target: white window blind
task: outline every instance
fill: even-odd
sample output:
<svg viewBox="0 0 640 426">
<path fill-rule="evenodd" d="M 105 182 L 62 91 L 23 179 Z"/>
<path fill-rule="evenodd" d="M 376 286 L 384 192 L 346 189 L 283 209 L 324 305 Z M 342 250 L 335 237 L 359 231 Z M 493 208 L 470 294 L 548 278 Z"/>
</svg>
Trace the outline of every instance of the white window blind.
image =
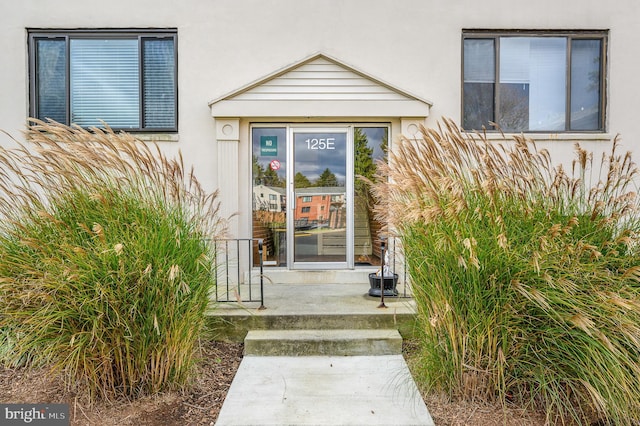
<svg viewBox="0 0 640 426">
<path fill-rule="evenodd" d="M 532 39 L 528 38 L 512 37 L 514 38 L 500 38 L 500 83 L 530 83 L 530 69 L 531 59 L 530 46 Z"/>
<path fill-rule="evenodd" d="M 140 128 L 140 117 L 139 48 L 137 39 L 71 39 L 70 44 L 70 82 L 71 122 L 83 126 L 102 126 L 101 120 L 115 128 Z"/>
<path fill-rule="evenodd" d="M 464 83 L 495 83 L 495 66 L 494 43 L 493 39 L 468 39 L 464 41 Z"/>
<path fill-rule="evenodd" d="M 530 112 L 529 125 L 531 130 L 563 130 L 566 125 L 566 98 L 567 76 L 567 42 L 566 38 L 541 37 L 531 42 L 531 59 L 530 74 L 531 78 L 530 99 Z"/>
<path fill-rule="evenodd" d="M 176 127 L 175 119 L 176 115 L 175 106 L 175 69 L 174 44 L 173 39 L 143 39 L 144 65 L 144 123 L 146 128 L 167 128 Z"/>
</svg>

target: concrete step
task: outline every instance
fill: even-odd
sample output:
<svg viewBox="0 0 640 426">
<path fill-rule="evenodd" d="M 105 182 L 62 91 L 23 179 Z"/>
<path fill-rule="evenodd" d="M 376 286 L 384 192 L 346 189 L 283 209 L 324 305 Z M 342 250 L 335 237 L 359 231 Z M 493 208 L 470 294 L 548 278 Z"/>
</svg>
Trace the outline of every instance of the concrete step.
<svg viewBox="0 0 640 426">
<path fill-rule="evenodd" d="M 218 338 L 242 343 L 249 330 L 340 329 L 368 329 L 372 330 L 395 329 L 406 338 L 413 336 L 416 330 L 416 306 L 409 289 L 404 282 L 398 284 L 399 297 L 385 297 L 385 308 L 381 308 L 381 298 L 367 295 L 370 288 L 366 275 L 363 281 L 355 284 L 341 283 L 319 284 L 276 284 L 265 280 L 264 289 L 264 305 L 267 309 L 259 309 L 260 302 L 242 303 L 221 303 L 213 304 L 207 314 L 207 328 Z M 247 292 L 243 291 L 241 295 L 246 296 Z M 259 291 L 254 294 L 259 298 Z"/>
<path fill-rule="evenodd" d="M 402 348 L 402 338 L 397 330 L 393 329 L 369 330 L 358 329 L 324 330 L 250 330 L 245 339 L 245 355 L 250 356 L 365 356 L 396 355 L 401 354 Z"/>
<path fill-rule="evenodd" d="M 276 314 L 268 308 L 264 311 L 251 312 L 246 308 L 235 310 L 220 308 L 213 314 L 207 316 L 207 326 L 217 338 L 238 342 L 242 342 L 250 330 L 256 331 L 261 330 L 340 330 L 346 328 L 356 330 L 375 330 L 396 329 L 404 336 L 409 337 L 414 334 L 416 317 L 403 306 L 399 309 L 391 308 L 378 311 L 381 312 L 349 314 L 340 313 L 324 314 Z M 395 303 L 387 301 L 388 306 L 393 306 Z M 395 302 L 396 305 L 403 302 Z"/>
</svg>

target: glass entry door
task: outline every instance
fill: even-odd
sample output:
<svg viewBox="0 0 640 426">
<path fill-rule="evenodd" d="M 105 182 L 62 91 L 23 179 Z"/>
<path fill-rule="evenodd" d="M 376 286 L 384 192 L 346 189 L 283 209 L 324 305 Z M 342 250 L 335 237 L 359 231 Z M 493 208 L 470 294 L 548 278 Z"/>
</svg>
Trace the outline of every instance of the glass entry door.
<svg viewBox="0 0 640 426">
<path fill-rule="evenodd" d="M 353 202 L 353 157 L 351 135 L 348 127 L 342 128 L 290 128 L 290 156 L 293 160 L 288 172 L 289 196 L 288 233 L 288 247 L 292 248 L 288 253 L 288 264 L 297 269 L 320 269 L 353 267 Z"/>
<path fill-rule="evenodd" d="M 349 269 L 359 266 L 376 266 L 380 264 L 380 237 L 384 227 L 373 213 L 374 202 L 369 186 L 358 175 L 375 182 L 378 161 L 385 161 L 389 138 L 389 126 L 375 123 L 350 125 L 260 124 L 251 127 L 252 155 L 252 237 L 265 241 L 262 256 L 264 266 L 303 269 Z M 259 266 L 260 259 L 256 243 L 253 255 L 253 266 Z"/>
</svg>

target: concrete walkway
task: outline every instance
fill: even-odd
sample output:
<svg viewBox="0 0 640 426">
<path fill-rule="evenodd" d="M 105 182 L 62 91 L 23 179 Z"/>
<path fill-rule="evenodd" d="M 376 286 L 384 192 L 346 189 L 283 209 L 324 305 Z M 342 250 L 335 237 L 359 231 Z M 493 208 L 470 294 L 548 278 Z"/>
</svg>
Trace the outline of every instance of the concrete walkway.
<svg viewBox="0 0 640 426">
<path fill-rule="evenodd" d="M 245 354 L 216 422 L 217 426 L 244 425 L 417 425 L 424 426 L 433 425 L 433 421 L 419 393 L 401 353 L 401 345 L 383 342 L 383 338 L 375 337 L 373 342 L 366 336 L 373 330 L 393 329 L 401 324 L 400 318 L 409 318 L 415 314 L 415 304 L 411 298 L 385 298 L 387 309 L 379 309 L 380 299 L 367 295 L 368 285 L 346 283 L 332 284 L 269 284 L 265 288 L 265 310 L 257 310 L 257 304 L 221 304 L 214 314 L 224 318 L 225 327 L 237 330 L 244 337 L 249 330 L 268 330 L 267 339 L 282 330 L 281 348 L 274 340 L 275 349 Z M 385 355 L 371 354 L 372 350 L 354 349 L 337 341 L 344 340 L 351 346 L 358 337 L 370 348 L 391 347 L 393 353 L 374 350 Z M 325 334 L 339 336 L 318 345 L 308 337 Z M 294 330 L 302 330 L 299 343 L 287 340 Z M 328 353 L 324 351 L 338 346 L 344 348 Z M 245 352 L 252 345 L 245 343 Z M 344 332 L 350 335 L 349 339 L 344 338 Z"/>
<path fill-rule="evenodd" d="M 416 425 L 426 426 L 434 424 L 410 374 L 402 355 L 387 355 L 383 356 L 344 356 L 340 357 L 324 356 L 280 357 L 247 356 L 243 360 L 232 384 L 217 421 L 217 426 L 246 425 Z"/>
</svg>

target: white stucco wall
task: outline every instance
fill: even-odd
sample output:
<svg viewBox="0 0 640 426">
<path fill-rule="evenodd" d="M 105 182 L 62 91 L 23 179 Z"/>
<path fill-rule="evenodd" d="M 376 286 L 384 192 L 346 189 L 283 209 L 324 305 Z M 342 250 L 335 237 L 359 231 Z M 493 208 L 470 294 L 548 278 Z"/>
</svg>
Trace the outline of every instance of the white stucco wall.
<svg viewBox="0 0 640 426">
<path fill-rule="evenodd" d="M 463 29 L 535 29 L 610 30 L 608 67 L 607 134 L 587 138 L 586 148 L 596 150 L 608 145 L 605 141 L 620 132 L 625 149 L 635 150 L 634 158 L 640 158 L 640 147 L 633 132 L 636 121 L 635 103 L 640 97 L 640 87 L 636 82 L 640 64 L 639 45 L 640 3 L 636 0 L 537 0 L 458 0 L 447 2 L 431 0 L 184 0 L 177 2 L 173 0 L 24 0 L 17 2 L 3 0 L 0 9 L 3 59 L 0 71 L 0 128 L 16 135 L 23 129 L 28 110 L 28 90 L 26 28 L 177 28 L 179 72 L 179 141 L 161 143 L 169 154 L 181 150 L 187 163 L 193 165 L 200 180 L 210 189 L 217 188 L 217 160 L 216 127 L 207 103 L 317 52 L 327 54 L 401 89 L 433 102 L 427 124 L 433 124 L 444 115 L 460 121 L 461 83 L 461 33 Z M 562 159 L 570 158 L 575 140 L 562 135 L 545 144 Z M 240 208 L 248 208 L 250 198 L 237 200 Z M 245 145 L 248 121 L 241 120 Z M 242 145 L 238 150 L 242 162 L 248 150 Z M 240 176 L 241 186 L 249 184 L 246 176 Z M 0 143 L 7 144 L 7 139 L 0 136 Z"/>
</svg>

